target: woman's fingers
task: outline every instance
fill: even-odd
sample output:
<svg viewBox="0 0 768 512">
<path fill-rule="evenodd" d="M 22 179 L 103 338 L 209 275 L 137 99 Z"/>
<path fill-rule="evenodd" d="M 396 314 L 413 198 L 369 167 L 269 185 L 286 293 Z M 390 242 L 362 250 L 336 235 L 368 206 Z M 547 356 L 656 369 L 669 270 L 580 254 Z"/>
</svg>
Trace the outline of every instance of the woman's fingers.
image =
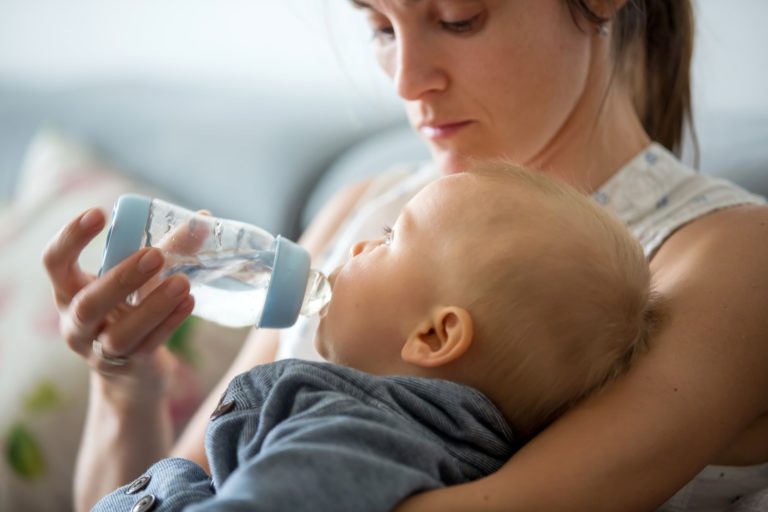
<svg viewBox="0 0 768 512">
<path fill-rule="evenodd" d="M 91 353 L 86 356 L 89 360 L 91 365 L 103 375 L 125 375 L 126 370 L 141 380 L 151 380 L 167 374 L 169 367 L 175 364 L 175 359 L 163 344 L 170 338 L 172 334 L 191 313 L 194 307 L 194 300 L 192 296 L 186 296 L 145 338 L 134 352 L 127 356 L 126 364 L 117 366 L 106 361 L 95 353 Z M 145 365 L 136 363 L 147 361 L 153 361 L 150 367 L 142 369 Z M 107 348 L 101 347 L 112 357 L 126 357 L 112 355 Z M 150 373 L 143 373 L 148 369 Z"/>
<path fill-rule="evenodd" d="M 177 226 L 163 237 L 156 245 L 169 253 L 183 255 L 189 255 L 197 253 L 210 236 L 214 236 L 216 220 L 209 215 L 206 211 L 199 211 L 190 219 L 186 222 Z"/>
<path fill-rule="evenodd" d="M 188 295 L 174 308 L 170 315 L 151 332 L 148 335 L 141 345 L 136 349 L 137 353 L 150 353 L 156 350 L 169 339 L 172 334 L 187 317 L 191 314 L 194 307 L 194 296 Z"/>
<path fill-rule="evenodd" d="M 155 241 L 153 245 L 163 250 L 167 258 L 166 266 L 172 268 L 187 256 L 192 256 L 196 254 L 214 232 L 215 223 L 206 210 L 197 211 L 194 217 L 172 229 L 159 240 Z M 137 291 L 137 298 L 141 301 L 153 291 L 160 283 L 164 275 L 157 274 Z"/>
<path fill-rule="evenodd" d="M 99 339 L 103 344 L 104 350 L 114 356 L 129 356 L 138 351 L 151 351 L 156 346 L 148 347 L 147 342 L 157 330 L 161 326 L 167 321 L 186 300 L 192 298 L 188 295 L 190 287 L 188 279 L 183 275 L 174 275 L 167 279 L 139 304 L 123 314 L 121 318 L 100 333 Z M 178 321 L 177 326 L 185 316 Z"/>
<path fill-rule="evenodd" d="M 78 259 L 84 247 L 103 229 L 105 221 L 104 213 L 97 209 L 91 209 L 86 211 L 66 225 L 62 229 L 47 245 L 43 253 L 43 262 L 51 280 L 57 305 L 61 309 L 66 308 L 73 296 L 82 288 L 92 281 L 93 277 L 82 272 L 78 264 Z"/>
<path fill-rule="evenodd" d="M 162 281 L 159 273 L 164 263 L 163 253 L 157 248 L 145 248 L 138 251 L 98 278 L 81 270 L 77 262 L 83 249 L 103 228 L 106 218 L 99 209 L 91 209 L 69 222 L 48 244 L 43 255 L 43 261 L 52 283 L 57 304 L 61 312 L 61 332 L 71 349 L 88 359 L 92 358 L 92 341 L 98 337 L 105 353 L 115 357 L 129 356 L 135 353 L 151 353 L 159 347 L 191 312 L 195 301 L 189 294 L 189 282 L 185 275 L 176 275 Z M 178 229 L 165 241 L 168 247 L 183 253 L 196 251 L 210 234 L 212 227 L 211 220 L 202 214 Z M 146 295 L 137 306 L 131 306 L 126 303 L 126 298 L 139 289 L 145 290 Z"/>
<path fill-rule="evenodd" d="M 70 347 L 79 353 L 84 354 L 90 350 L 90 343 L 111 316 L 114 324 L 116 317 L 122 317 L 127 308 L 125 301 L 128 296 L 141 286 L 162 268 L 163 260 L 162 254 L 156 248 L 143 249 L 132 255 L 98 279 L 92 281 L 75 294 L 62 318 L 62 333 Z"/>
</svg>

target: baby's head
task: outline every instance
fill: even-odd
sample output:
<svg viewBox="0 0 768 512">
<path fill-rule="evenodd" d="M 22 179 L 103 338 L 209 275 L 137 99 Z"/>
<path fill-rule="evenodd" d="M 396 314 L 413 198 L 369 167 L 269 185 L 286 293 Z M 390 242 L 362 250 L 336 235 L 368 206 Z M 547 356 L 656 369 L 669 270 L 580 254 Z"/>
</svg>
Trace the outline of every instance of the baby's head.
<svg viewBox="0 0 768 512">
<path fill-rule="evenodd" d="M 443 178 L 425 188 L 407 204 L 393 228 L 380 239 L 354 245 L 350 260 L 332 275 L 333 298 L 318 331 L 316 343 L 321 354 L 329 360 L 376 374 L 395 374 L 445 378 L 474 386 L 489 396 L 522 433 L 534 433 L 575 402 L 623 371 L 646 341 L 650 274 L 641 248 L 623 226 L 585 196 L 556 180 L 506 164 L 496 164 L 482 169 Z"/>
</svg>

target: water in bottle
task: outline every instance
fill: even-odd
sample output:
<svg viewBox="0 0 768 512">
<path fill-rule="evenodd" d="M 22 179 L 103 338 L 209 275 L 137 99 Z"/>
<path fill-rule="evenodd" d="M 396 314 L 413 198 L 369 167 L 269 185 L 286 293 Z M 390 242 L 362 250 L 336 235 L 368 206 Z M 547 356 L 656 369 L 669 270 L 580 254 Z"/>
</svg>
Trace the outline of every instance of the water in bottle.
<svg viewBox="0 0 768 512">
<path fill-rule="evenodd" d="M 194 315 L 230 327 L 255 326 L 278 328 L 291 326 L 299 314 L 307 315 L 322 314 L 331 297 L 330 284 L 321 272 L 309 268 L 309 253 L 283 237 L 274 237 L 263 229 L 244 223 L 196 213 L 161 200 L 134 195 L 120 196 L 115 206 L 105 249 L 102 272 L 106 272 L 126 257 L 142 247 L 158 247 L 164 252 L 165 262 L 160 279 L 176 273 L 184 273 L 190 279 L 191 293 L 195 298 Z M 131 299 L 135 304 L 159 283 L 158 278 L 141 289 Z"/>
</svg>

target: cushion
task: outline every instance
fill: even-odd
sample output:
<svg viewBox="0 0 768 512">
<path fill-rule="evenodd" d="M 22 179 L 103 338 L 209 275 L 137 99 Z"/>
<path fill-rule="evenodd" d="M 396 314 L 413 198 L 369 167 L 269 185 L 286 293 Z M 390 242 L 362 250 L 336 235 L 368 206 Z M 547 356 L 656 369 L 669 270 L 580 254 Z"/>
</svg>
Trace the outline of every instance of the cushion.
<svg viewBox="0 0 768 512">
<path fill-rule="evenodd" d="M 3 455 L 0 465 L 0 510 L 65 510 L 71 507 L 72 472 L 85 414 L 88 391 L 88 366 L 70 351 L 58 333 L 58 317 L 48 280 L 41 262 L 41 253 L 47 241 L 70 219 L 88 207 L 97 206 L 108 210 L 120 193 L 132 192 L 156 195 L 148 186 L 129 179 L 85 147 L 53 130 L 45 129 L 36 135 L 29 148 L 10 202 L 0 209 L 0 445 Z M 181 361 L 172 379 L 170 405 L 175 428 L 178 432 L 234 357 L 248 331 L 226 329 L 192 318 L 180 327 L 169 342 Z M 82 252 L 81 265 L 94 273 L 98 270 L 106 235 L 106 229 Z"/>
</svg>

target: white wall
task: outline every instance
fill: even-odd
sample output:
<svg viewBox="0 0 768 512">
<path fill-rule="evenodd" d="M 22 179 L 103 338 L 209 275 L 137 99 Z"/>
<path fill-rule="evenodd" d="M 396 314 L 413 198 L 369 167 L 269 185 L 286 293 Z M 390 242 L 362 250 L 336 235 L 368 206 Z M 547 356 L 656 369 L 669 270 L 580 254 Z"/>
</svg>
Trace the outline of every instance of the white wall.
<svg viewBox="0 0 768 512">
<path fill-rule="evenodd" d="M 266 82 L 287 86 L 335 85 L 348 80 L 349 73 L 362 78 L 366 87 L 380 77 L 367 55 L 368 37 L 360 13 L 351 8 L 345 0 L 0 0 L 0 76 L 36 81 L 78 81 L 85 79 L 135 78 L 180 81 L 188 80 L 250 85 Z M 339 52 L 354 65 L 339 66 Z"/>
<path fill-rule="evenodd" d="M 696 52 L 694 56 L 694 77 L 696 106 L 714 110 L 736 110 L 746 112 L 762 111 L 768 114 L 768 0 L 697 0 L 697 14 L 698 24 Z"/>
<path fill-rule="evenodd" d="M 288 87 L 343 87 L 387 96 L 391 94 L 369 55 L 368 30 L 345 0 L 0 0 L 0 76 L 25 80 L 53 82 L 122 77 L 221 82 L 246 86 L 267 83 Z M 699 36 L 695 66 L 697 106 L 705 108 L 768 111 L 768 0 L 698 0 Z"/>
</svg>

